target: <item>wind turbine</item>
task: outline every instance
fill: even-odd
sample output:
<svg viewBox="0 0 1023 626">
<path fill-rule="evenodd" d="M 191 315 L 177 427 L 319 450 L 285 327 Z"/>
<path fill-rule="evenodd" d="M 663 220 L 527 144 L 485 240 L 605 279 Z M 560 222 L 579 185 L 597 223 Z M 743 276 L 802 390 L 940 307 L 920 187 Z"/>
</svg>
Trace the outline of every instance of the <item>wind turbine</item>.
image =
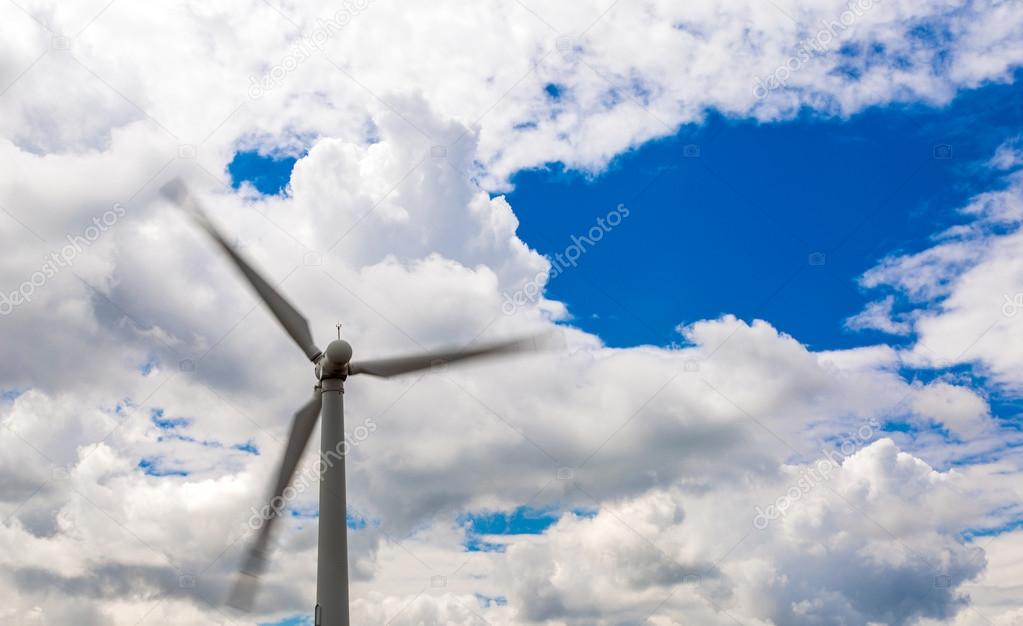
<svg viewBox="0 0 1023 626">
<path fill-rule="evenodd" d="M 235 264 L 287 333 L 315 366 L 316 385 L 313 398 L 295 413 L 282 461 L 272 487 L 266 516 L 249 548 L 228 603 L 242 610 L 250 610 L 258 585 L 258 579 L 266 567 L 268 545 L 273 524 L 285 507 L 273 503 L 285 503 L 284 495 L 313 431 L 317 418 L 321 417 L 321 456 L 337 456 L 344 439 L 343 403 L 344 381 L 350 376 L 362 374 L 385 378 L 427 369 L 456 362 L 540 349 L 543 336 L 538 335 L 462 349 L 455 349 L 390 358 L 352 361 L 353 347 L 340 336 L 321 351 L 313 341 L 307 319 L 233 249 L 180 179 L 175 179 L 160 188 L 165 196 L 185 209 Z M 314 624 L 318 626 L 349 626 L 346 496 L 344 457 L 320 471 L 317 588 Z"/>
</svg>

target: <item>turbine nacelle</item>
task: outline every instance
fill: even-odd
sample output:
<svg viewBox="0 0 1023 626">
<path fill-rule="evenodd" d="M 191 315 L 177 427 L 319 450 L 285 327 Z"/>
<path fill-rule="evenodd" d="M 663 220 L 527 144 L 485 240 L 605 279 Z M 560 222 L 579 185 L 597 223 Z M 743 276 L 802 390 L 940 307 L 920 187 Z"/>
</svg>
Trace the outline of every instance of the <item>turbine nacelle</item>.
<svg viewBox="0 0 1023 626">
<path fill-rule="evenodd" d="M 351 360 L 353 353 L 352 345 L 344 339 L 338 339 L 332 341 L 327 347 L 323 355 L 319 360 L 316 367 L 317 378 L 321 380 L 332 378 L 341 378 L 343 381 L 348 376 L 348 365 Z"/>
</svg>

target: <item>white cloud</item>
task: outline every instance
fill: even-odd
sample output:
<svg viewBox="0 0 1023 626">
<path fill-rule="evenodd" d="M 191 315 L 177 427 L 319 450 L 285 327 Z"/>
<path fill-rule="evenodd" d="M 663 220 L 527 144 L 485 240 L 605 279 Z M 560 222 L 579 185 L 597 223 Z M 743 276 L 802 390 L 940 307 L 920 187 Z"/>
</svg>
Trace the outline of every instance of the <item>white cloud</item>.
<svg viewBox="0 0 1023 626">
<path fill-rule="evenodd" d="M 861 330 L 870 329 L 877 330 L 894 335 L 904 335 L 909 331 L 910 325 L 906 322 L 893 319 L 894 296 L 888 296 L 883 299 L 869 304 L 863 311 L 849 318 L 846 323 L 847 327 L 853 330 Z"/>
<path fill-rule="evenodd" d="M 1018 173 L 1007 174 L 1005 189 L 978 195 L 962 212 L 975 218 L 969 224 L 948 230 L 929 248 L 913 254 L 888 258 L 862 276 L 865 287 L 894 289 L 909 297 L 916 309 L 909 315 L 916 342 L 901 358 L 909 364 L 922 367 L 946 367 L 961 363 L 976 363 L 999 383 L 1018 389 L 1023 383 L 1019 351 L 1013 349 L 1020 338 L 1023 303 L 1023 237 L 1019 228 L 1023 214 L 1023 177 Z M 874 314 L 869 308 L 858 317 Z"/>
<path fill-rule="evenodd" d="M 804 61 L 784 86 L 758 100 L 753 86 L 797 53 L 801 40 L 841 13 L 825 2 L 566 3 L 398 4 L 375 0 L 257 99 L 250 99 L 251 79 L 282 65 L 301 32 L 313 33 L 336 6 L 236 1 L 227 5 L 39 2 L 0 6 L 11 33 L 0 46 L 0 195 L 4 293 L 18 289 L 48 258 L 119 202 L 127 213 L 0 321 L 4 346 L 19 357 L 0 360 L 0 387 L 26 391 L 1 405 L 0 621 L 15 623 L 188 624 L 225 621 L 220 602 L 235 570 L 247 519 L 273 471 L 290 416 L 314 383 L 294 349 L 215 251 L 154 189 L 174 173 L 188 177 L 235 242 L 307 313 L 319 342 L 329 339 L 339 316 L 359 355 L 390 353 L 547 327 L 566 314 L 560 303 L 542 301 L 504 316 L 501 298 L 545 272 L 549 263 L 517 238 L 514 208 L 471 181 L 499 190 L 513 171 L 557 160 L 594 171 L 625 149 L 696 120 L 709 108 L 768 121 L 791 116 L 803 105 L 843 115 L 890 101 L 945 101 L 961 88 L 1001 79 L 1020 61 L 1020 4 L 882 1 L 842 33 L 843 43 L 881 55 L 824 53 Z M 917 302 L 943 297 L 942 309 L 911 318 L 919 346 L 903 356 L 886 346 L 816 354 L 762 320 L 746 323 L 729 316 L 684 328 L 690 348 L 608 349 L 597 338 L 563 326 L 567 352 L 408 381 L 351 381 L 346 397 L 350 424 L 371 417 L 379 427 L 348 459 L 352 507 L 371 524 L 352 533 L 353 611 L 361 623 L 622 624 L 730 623 L 732 613 L 749 624 L 907 622 L 922 616 L 950 621 L 968 584 L 1004 590 L 1011 569 L 1001 564 L 978 579 L 986 556 L 956 538 L 963 529 L 1005 523 L 1013 508 L 1015 469 L 1005 459 L 961 472 L 935 471 L 1000 437 L 983 398 L 954 380 L 915 385 L 897 374 L 900 362 L 953 363 L 952 352 L 976 331 L 992 287 L 1015 289 L 1014 235 L 989 234 L 982 220 L 1019 220 L 1017 187 L 978 199 L 979 229 L 952 235 L 919 257 L 890 260 L 864 279 L 867 286 L 893 285 Z M 783 496 L 818 459 L 864 426 L 889 420 L 935 421 L 980 443 L 917 442 L 910 455 L 872 429 L 837 469 L 763 532 L 754 527 L 755 507 Z M 257 613 L 235 623 L 282 618 L 311 608 L 316 519 L 289 518 Z M 567 514 L 545 536 L 510 538 L 507 553 L 464 553 L 457 515 L 467 510 L 512 508 L 524 504 L 594 510 L 595 517 Z M 226 164 L 238 147 L 303 151 L 286 198 L 260 198 L 226 189 Z M 971 352 L 1009 382 L 1017 366 L 1007 328 Z M 939 21 L 947 27 L 948 66 L 935 70 L 935 43 L 906 32 Z M 174 440 L 149 420 L 155 408 L 191 420 Z M 191 472 L 187 477 L 147 477 L 137 465 L 145 456 Z M 954 576 L 948 587 L 933 588 L 935 574 Z M 304 511 L 316 504 L 311 492 L 295 503 Z M 230 448 L 251 441 L 259 456 Z M 558 100 L 543 92 L 549 82 L 560 86 Z"/>
<path fill-rule="evenodd" d="M 970 389 L 941 382 L 937 382 L 923 387 L 920 392 L 914 399 L 914 410 L 919 414 L 930 417 L 946 425 L 955 434 L 967 439 L 980 435 L 982 431 L 990 427 L 987 402 Z"/>
<path fill-rule="evenodd" d="M 577 167 L 596 169 L 630 146 L 671 133 L 680 124 L 701 121 L 706 109 L 765 120 L 791 117 L 804 105 L 844 115 L 891 101 L 947 102 L 959 89 L 1008 78 L 1023 58 L 1020 46 L 1023 12 L 1017 3 L 985 0 L 920 3 L 907 0 L 857 0 L 846 5 L 813 0 L 743 1 L 720 6 L 710 2 L 573 3 L 445 4 L 411 7 L 386 0 L 362 0 L 338 7 L 308 2 L 270 3 L 238 0 L 215 8 L 197 5 L 137 6 L 117 3 L 89 23 L 89 5 L 70 11 L 58 3 L 42 0 L 3 8 L 5 20 L 17 25 L 18 36 L 6 41 L 5 85 L 13 82 L 2 102 L 5 134 L 19 147 L 36 152 L 84 151 L 110 146 L 115 128 L 144 127 L 159 134 L 153 150 L 194 143 L 215 174 L 226 148 L 242 136 L 267 148 L 317 135 L 365 139 L 371 112 L 394 109 L 424 145 L 458 146 L 462 130 L 432 126 L 408 105 L 408 94 L 420 94 L 442 115 L 480 128 L 479 160 L 486 166 L 484 177 L 497 186 L 514 170 L 560 160 Z M 791 68 L 782 85 L 759 98 L 756 88 L 782 68 Z M 268 76 L 272 85 L 252 99 L 252 83 L 262 84 Z M 559 86 L 560 98 L 552 99 L 543 89 L 550 82 Z"/>
</svg>

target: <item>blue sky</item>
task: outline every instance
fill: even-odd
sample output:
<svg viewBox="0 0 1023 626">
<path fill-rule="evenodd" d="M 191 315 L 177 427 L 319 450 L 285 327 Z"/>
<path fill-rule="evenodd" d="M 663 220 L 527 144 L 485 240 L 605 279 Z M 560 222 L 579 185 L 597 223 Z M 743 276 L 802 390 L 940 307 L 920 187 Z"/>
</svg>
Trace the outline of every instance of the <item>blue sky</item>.
<svg viewBox="0 0 1023 626">
<path fill-rule="evenodd" d="M 997 175 L 985 166 L 997 147 L 1023 127 L 1023 85 L 1017 82 L 962 92 L 949 106 L 889 105 L 839 120 L 808 111 L 792 121 L 768 124 L 726 118 L 711 111 L 705 123 L 687 126 L 669 138 L 650 142 L 615 159 L 607 170 L 596 177 L 565 169 L 559 162 L 516 174 L 508 198 L 520 221 L 519 237 L 548 257 L 560 253 L 620 202 L 632 210 L 625 226 L 613 230 L 569 269 L 548 282 L 547 297 L 566 303 L 576 325 L 617 347 L 650 344 L 668 346 L 682 342 L 675 326 L 730 313 L 746 320 L 765 319 L 815 349 L 838 349 L 886 341 L 897 345 L 909 341 L 871 331 L 849 332 L 843 322 L 879 295 L 862 291 L 856 279 L 886 255 L 922 250 L 937 231 L 968 220 L 956 212 L 972 195 L 997 187 Z M 283 194 L 296 158 L 238 152 L 228 167 L 235 188 L 247 181 L 264 194 Z M 556 85 L 544 88 L 551 97 L 561 97 Z"/>
<path fill-rule="evenodd" d="M 466 536 L 465 546 L 468 551 L 503 551 L 503 545 L 488 541 L 485 536 L 492 535 L 541 534 L 561 517 L 556 511 L 546 511 L 536 510 L 526 507 L 519 507 L 513 511 L 503 512 L 482 512 L 465 514 L 458 521 L 465 528 Z"/>
<path fill-rule="evenodd" d="M 712 113 L 705 125 L 686 128 L 671 138 L 650 143 L 616 159 L 609 171 L 592 180 L 557 166 L 517 174 L 509 200 L 521 220 L 520 237 L 546 255 L 557 254 L 620 202 L 633 209 L 626 224 L 610 233 L 572 268 L 549 282 L 547 297 L 566 302 L 576 324 L 617 347 L 644 344 L 668 345 L 680 339 L 673 327 L 730 312 L 744 319 L 763 318 L 818 350 L 876 343 L 882 336 L 844 331 L 843 322 L 875 297 L 860 290 L 855 279 L 886 255 L 923 248 L 934 233 L 965 219 L 955 212 L 973 194 L 993 188 L 992 174 L 983 166 L 997 147 L 1023 127 L 1023 87 L 1018 83 L 965 92 L 948 107 L 896 106 L 868 110 L 845 121 L 807 113 L 793 121 L 768 125 L 726 119 Z M 824 265 L 810 265 L 810 254 L 824 253 Z"/>
<path fill-rule="evenodd" d="M 248 182 L 260 193 L 273 195 L 283 193 L 289 181 L 291 172 L 298 158 L 280 155 L 264 155 L 256 151 L 238 151 L 228 165 L 228 172 L 231 178 L 233 188 L 238 189 L 243 182 Z"/>
</svg>

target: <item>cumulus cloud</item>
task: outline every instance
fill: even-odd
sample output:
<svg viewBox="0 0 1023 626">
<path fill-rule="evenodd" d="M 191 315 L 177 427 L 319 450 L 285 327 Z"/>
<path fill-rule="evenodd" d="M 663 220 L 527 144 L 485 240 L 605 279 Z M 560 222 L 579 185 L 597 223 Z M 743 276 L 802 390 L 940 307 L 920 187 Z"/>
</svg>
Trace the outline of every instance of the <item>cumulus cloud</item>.
<svg viewBox="0 0 1023 626">
<path fill-rule="evenodd" d="M 921 3 L 904 0 L 855 0 L 846 4 L 798 0 L 684 3 L 649 0 L 639 3 L 486 3 L 468 7 L 456 2 L 412 8 L 385 0 L 358 0 L 337 7 L 308 2 L 269 3 L 241 0 L 214 8 L 196 5 L 156 7 L 112 6 L 93 20 L 86 17 L 102 3 L 82 3 L 75 11 L 41 0 L 2 9 L 19 34 L 5 41 L 3 132 L 19 147 L 34 154 L 104 149 L 116 141 L 115 129 L 143 128 L 156 134 L 153 147 L 192 144 L 215 175 L 226 147 L 245 135 L 250 143 L 275 148 L 318 135 L 370 138 L 374 133 L 370 112 L 394 110 L 425 147 L 458 145 L 465 137 L 461 129 L 433 127 L 408 106 L 407 93 L 421 93 L 443 116 L 480 129 L 480 176 L 498 186 L 515 170 L 560 160 L 572 166 L 596 170 L 621 151 L 702 118 L 707 109 L 765 120 L 790 117 L 806 106 L 842 115 L 894 101 L 947 102 L 959 89 L 1008 78 L 1023 58 L 1020 46 L 1023 12 L 1016 3 L 982 0 Z"/>
<path fill-rule="evenodd" d="M 317 342 L 329 341 L 339 316 L 359 356 L 388 354 L 554 327 L 563 333 L 564 352 L 406 381 L 352 381 L 345 397 L 351 427 L 372 419 L 378 428 L 347 459 L 352 510 L 365 524 L 352 530 L 353 614 L 359 624 L 691 623 L 816 624 L 962 620 L 968 585 L 1003 586 L 1008 565 L 981 575 L 987 556 L 959 533 L 1006 522 L 1019 495 L 1004 485 L 1008 466 L 956 472 L 946 463 L 976 450 L 968 440 L 903 451 L 880 431 L 888 421 L 941 425 L 964 439 L 998 437 L 986 399 L 953 379 L 921 384 L 899 375 L 900 362 L 945 364 L 981 326 L 977 301 L 996 312 L 1013 288 L 1015 234 L 986 228 L 1019 220 L 1018 181 L 971 204 L 978 223 L 915 257 L 891 258 L 864 278 L 864 286 L 898 288 L 911 302 L 941 304 L 907 320 L 921 340 L 906 355 L 884 346 L 815 353 L 763 320 L 709 319 L 685 327 L 686 349 L 612 348 L 567 325 L 564 305 L 541 298 L 507 316 L 503 298 L 547 272 L 550 263 L 518 238 L 515 210 L 498 194 L 512 172 L 556 160 L 594 171 L 631 146 L 699 119 L 708 108 L 767 121 L 789 117 L 805 106 L 842 115 L 895 100 L 947 101 L 958 89 L 1006 78 L 1019 61 L 1023 6 L 1004 2 L 877 2 L 843 25 L 843 8 L 820 2 L 491 4 L 408 6 L 377 0 L 336 6 L 238 1 L 224 6 L 32 2 L 0 6 L 13 35 L 0 44 L 0 188 L 4 346 L 19 358 L 1 359 L 0 619 L 12 623 L 257 623 L 310 611 L 316 537 L 314 490 L 300 495 L 282 529 L 256 615 L 234 616 L 220 606 L 287 430 L 288 419 L 315 382 L 292 346 L 206 240 L 153 190 L 174 174 L 187 177 L 225 232 L 309 317 Z M 460 514 L 525 506 L 558 511 L 561 519 L 543 535 L 503 538 L 504 551 L 467 553 Z M 284 197 L 230 189 L 225 166 L 239 147 L 300 155 Z M 1017 370 L 1008 325 L 969 352 L 1009 384 Z M 794 486 L 800 496 L 761 530 L 756 507 L 777 506 Z M 798 55 L 823 27 L 836 39 L 803 59 Z M 795 58 L 784 84 L 756 89 Z M 1000 152 L 998 166 L 1012 169 L 1015 159 Z"/>
<path fill-rule="evenodd" d="M 829 624 L 837 616 L 846 623 L 913 623 L 922 617 L 940 620 L 952 617 L 967 602 L 958 585 L 975 578 L 985 565 L 984 552 L 947 532 L 992 503 L 979 504 L 967 512 L 948 505 L 960 497 L 961 475 L 937 472 L 911 455 L 899 451 L 890 440 L 880 439 L 848 456 L 824 481 L 792 502 L 785 515 L 763 528 L 755 524 L 749 502 L 785 494 L 809 466 L 788 465 L 781 474 L 729 489 L 702 492 L 683 487 L 649 490 L 638 496 L 606 503 L 595 515 L 567 514 L 542 536 L 512 538 L 503 558 L 490 560 L 507 595 L 505 606 L 485 611 L 491 623 L 627 624 L 632 623 L 675 624 L 697 619 L 700 623 Z M 451 602 L 446 596 L 429 600 L 417 598 L 408 606 L 429 605 L 436 615 Z M 397 623 L 417 623 L 400 612 L 392 614 Z"/>
</svg>

